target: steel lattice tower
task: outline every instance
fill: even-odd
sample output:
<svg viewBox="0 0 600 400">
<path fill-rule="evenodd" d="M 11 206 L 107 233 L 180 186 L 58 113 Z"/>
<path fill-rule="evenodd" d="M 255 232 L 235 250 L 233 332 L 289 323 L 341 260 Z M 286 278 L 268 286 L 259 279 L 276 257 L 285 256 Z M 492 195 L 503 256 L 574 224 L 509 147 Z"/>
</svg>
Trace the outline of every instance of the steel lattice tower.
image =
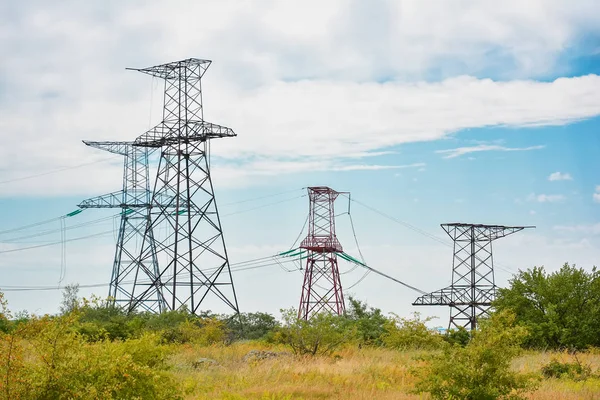
<svg viewBox="0 0 600 400">
<path fill-rule="evenodd" d="M 123 190 L 88 199 L 79 204 L 79 208 L 121 208 L 120 228 L 117 241 L 112 274 L 109 290 L 109 301 L 125 307 L 131 303 L 133 293 L 131 289 L 133 281 L 153 280 L 158 275 L 158 267 L 155 249 L 152 249 L 148 270 L 139 272 L 135 265 L 140 251 L 139 244 L 148 229 L 148 235 L 152 237 L 152 230 L 150 226 L 150 199 L 148 157 L 150 152 L 148 148 L 132 146 L 132 142 L 99 142 L 83 141 L 86 145 L 124 156 Z M 140 304 L 142 308 L 148 311 L 162 311 L 162 303 L 156 292 L 156 297 Z"/>
<path fill-rule="evenodd" d="M 334 202 L 340 193 L 328 187 L 308 187 L 309 202 L 309 225 L 307 237 L 301 243 L 300 248 L 307 249 L 307 260 L 298 315 L 299 319 L 308 319 L 313 315 L 322 311 L 332 312 L 340 315 L 345 312 L 345 307 L 337 259 L 337 252 L 343 252 L 343 248 L 336 236 L 335 225 Z"/>
<path fill-rule="evenodd" d="M 424 295 L 416 299 L 413 305 L 445 305 L 450 306 L 450 314 L 449 329 L 453 326 L 457 328 L 461 327 L 475 329 L 479 318 L 488 314 L 492 302 L 495 298 L 496 290 L 494 275 L 492 247 L 492 241 L 509 235 L 527 228 L 534 228 L 529 226 L 511 227 L 507 226 L 457 223 L 441 224 L 441 226 L 454 242 L 454 254 L 453 259 L 452 282 L 451 286 L 429 294 Z"/>
<path fill-rule="evenodd" d="M 238 305 L 213 189 L 209 166 L 209 140 L 237 136 L 230 128 L 209 123 L 204 120 L 203 111 L 201 78 L 212 61 L 193 58 L 136 70 L 164 80 L 164 95 L 163 118 L 159 124 L 134 140 L 134 146 L 160 148 L 161 154 L 151 201 L 151 222 L 144 236 L 141 252 L 137 263 L 139 271 L 152 271 L 153 255 L 155 245 L 160 267 L 157 275 L 153 281 L 148 283 L 137 282 L 131 307 L 162 296 L 164 309 L 171 310 L 186 308 L 195 315 L 209 294 L 239 313 Z M 162 226 L 165 231 L 164 237 L 156 238 Z"/>
</svg>

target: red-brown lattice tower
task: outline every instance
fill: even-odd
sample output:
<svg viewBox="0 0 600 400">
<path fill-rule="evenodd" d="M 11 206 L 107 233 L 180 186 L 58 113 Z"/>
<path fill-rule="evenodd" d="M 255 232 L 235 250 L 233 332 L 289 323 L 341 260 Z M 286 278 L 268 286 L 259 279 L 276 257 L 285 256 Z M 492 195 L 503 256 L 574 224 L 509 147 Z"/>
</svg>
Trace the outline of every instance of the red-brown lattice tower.
<svg viewBox="0 0 600 400">
<path fill-rule="evenodd" d="M 307 250 L 306 266 L 299 309 L 298 318 L 307 320 L 313 315 L 320 312 L 331 312 L 340 315 L 345 312 L 345 307 L 336 253 L 344 251 L 336 236 L 335 225 L 334 202 L 340 193 L 328 187 L 308 187 L 308 193 L 310 202 L 309 213 L 308 235 L 301 243 L 300 247 Z"/>
</svg>

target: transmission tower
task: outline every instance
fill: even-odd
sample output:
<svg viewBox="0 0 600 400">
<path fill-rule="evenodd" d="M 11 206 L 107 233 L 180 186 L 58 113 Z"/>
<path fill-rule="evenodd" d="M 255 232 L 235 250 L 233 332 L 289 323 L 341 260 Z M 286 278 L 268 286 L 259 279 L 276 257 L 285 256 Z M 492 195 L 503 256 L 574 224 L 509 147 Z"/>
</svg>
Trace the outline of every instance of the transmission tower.
<svg viewBox="0 0 600 400">
<path fill-rule="evenodd" d="M 308 233 L 306 237 L 301 243 L 300 248 L 307 250 L 307 260 L 298 315 L 299 319 L 308 319 L 313 315 L 322 311 L 332 312 L 340 315 L 345 312 L 345 307 L 337 259 L 337 253 L 343 253 L 343 248 L 336 236 L 335 225 L 334 202 L 340 193 L 328 187 L 308 187 L 309 202 L 309 218 Z"/>
<path fill-rule="evenodd" d="M 158 273 L 158 266 L 155 249 L 152 249 L 149 261 L 149 270 L 137 271 L 136 264 L 140 249 L 139 245 L 147 229 L 148 235 L 152 237 L 152 229 L 150 225 L 150 202 L 148 158 L 150 152 L 148 148 L 132 146 L 132 142 L 100 142 L 82 141 L 89 146 L 124 156 L 123 188 L 119 191 L 88 199 L 79 204 L 79 208 L 121 208 L 120 228 L 117 241 L 112 273 L 109 289 L 109 301 L 124 307 L 128 306 L 131 302 L 133 295 L 131 282 L 140 281 L 154 280 Z M 158 292 L 155 297 L 139 304 L 146 311 L 162 311 L 162 302 Z"/>
<path fill-rule="evenodd" d="M 506 226 L 458 223 L 441 224 L 441 226 L 452 239 L 454 244 L 452 280 L 452 286 L 422 296 L 416 299 L 413 305 L 443 305 L 450 306 L 450 314 L 449 329 L 453 326 L 457 328 L 461 327 L 468 328 L 472 330 L 476 328 L 478 318 L 487 315 L 492 302 L 495 298 L 496 290 L 493 265 L 492 241 L 509 235 L 527 228 L 534 228 L 529 226 L 510 227 Z"/>
<path fill-rule="evenodd" d="M 156 126 L 134 140 L 134 146 L 150 148 L 160 148 L 161 154 L 151 201 L 151 222 L 144 235 L 141 251 L 137 261 L 138 271 L 151 271 L 153 267 L 153 256 L 155 247 L 160 267 L 157 276 L 149 283 L 136 282 L 131 307 L 162 296 L 165 310 L 174 310 L 185 308 L 197 315 L 200 305 L 211 295 L 211 299 L 227 305 L 239 315 L 239 310 L 209 169 L 209 143 L 211 139 L 237 136 L 230 128 L 210 123 L 204 120 L 203 111 L 201 78 L 212 61 L 191 58 L 184 60 L 135 70 L 164 80 L 164 101 L 162 121 Z M 164 237 L 157 238 L 156 234 L 162 226 L 165 232 Z"/>
</svg>

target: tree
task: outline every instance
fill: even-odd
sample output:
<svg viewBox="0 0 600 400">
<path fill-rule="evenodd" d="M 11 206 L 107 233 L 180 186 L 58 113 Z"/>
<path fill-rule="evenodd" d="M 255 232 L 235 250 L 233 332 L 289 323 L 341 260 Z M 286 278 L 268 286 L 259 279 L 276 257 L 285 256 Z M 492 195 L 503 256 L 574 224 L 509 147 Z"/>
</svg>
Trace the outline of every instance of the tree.
<svg viewBox="0 0 600 400">
<path fill-rule="evenodd" d="M 63 299 L 61 303 L 60 310 L 61 314 L 67 314 L 71 312 L 76 309 L 79 305 L 79 300 L 78 296 L 79 290 L 79 284 L 69 284 L 64 287 L 63 295 Z"/>
<path fill-rule="evenodd" d="M 356 338 L 356 328 L 346 317 L 324 312 L 313 315 L 310 319 L 306 320 L 297 318 L 297 311 L 292 308 L 285 310 L 281 310 L 284 323 L 282 327 L 278 328 L 275 337 L 276 341 L 290 346 L 294 354 L 303 355 L 330 355 L 340 346 L 345 343 L 352 341 Z"/>
<path fill-rule="evenodd" d="M 536 387 L 533 375 L 520 374 L 511 370 L 511 360 L 521 352 L 520 345 L 527 333 L 526 328 L 515 325 L 515 315 L 509 310 L 495 313 L 487 320 L 481 320 L 478 330 L 473 332 L 471 341 L 464 347 L 458 344 L 446 344 L 442 353 L 436 353 L 421 358 L 427 363 L 413 370 L 418 379 L 415 389 L 416 393 L 429 392 L 434 399 L 492 400 L 499 399 L 522 399 L 521 394 Z"/>
<path fill-rule="evenodd" d="M 361 344 L 372 345 L 383 345 L 382 337 L 385 332 L 386 324 L 390 321 L 382 313 L 380 309 L 371 307 L 368 308 L 366 303 L 349 296 L 348 307 L 346 314 L 346 317 L 354 323 L 358 332 L 359 339 Z"/>
<path fill-rule="evenodd" d="M 262 312 L 256 312 L 254 313 L 240 313 L 240 315 L 222 316 L 220 320 L 224 321 L 231 337 L 231 340 L 254 340 L 263 339 L 279 325 L 279 323 L 273 315 Z"/>
<path fill-rule="evenodd" d="M 529 333 L 523 345 L 529 347 L 584 349 L 588 346 L 600 346 L 600 273 L 594 266 L 590 272 L 566 263 L 559 270 L 550 274 L 546 273 L 543 267 L 535 267 L 526 271 L 519 271 L 509 282 L 509 288 L 499 289 L 497 298 L 493 305 L 498 310 L 510 309 L 515 311 L 517 323 L 528 328 Z"/>
<path fill-rule="evenodd" d="M 382 340 L 385 346 L 398 349 L 435 349 L 440 347 L 443 341 L 442 336 L 427 328 L 426 323 L 436 317 L 427 317 L 421 321 L 420 313 L 414 312 L 412 318 L 404 318 L 392 313 L 393 318 L 387 321 L 385 325 L 385 331 L 382 336 Z"/>
</svg>

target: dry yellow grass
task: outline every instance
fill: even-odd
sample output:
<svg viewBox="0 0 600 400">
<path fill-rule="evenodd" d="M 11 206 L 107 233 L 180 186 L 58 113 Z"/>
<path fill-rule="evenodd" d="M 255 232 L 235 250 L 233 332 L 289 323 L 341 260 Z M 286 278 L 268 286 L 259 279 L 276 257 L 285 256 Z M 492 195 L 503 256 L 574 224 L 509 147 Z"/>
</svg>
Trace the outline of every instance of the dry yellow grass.
<svg viewBox="0 0 600 400">
<path fill-rule="evenodd" d="M 386 349 L 352 348 L 340 350 L 334 358 L 321 357 L 309 358 L 283 357 L 255 362 L 246 362 L 242 358 L 251 350 L 287 351 L 282 347 L 261 345 L 257 343 L 237 343 L 227 347 L 219 346 L 210 347 L 182 346 L 171 359 L 174 373 L 183 383 L 187 399 L 267 399 L 272 400 L 295 399 L 340 399 L 355 400 L 428 399 L 427 395 L 410 394 L 415 381 L 408 369 L 418 363 L 414 359 L 416 352 L 400 352 Z M 591 379 L 581 382 L 562 379 L 544 379 L 537 391 L 528 395 L 529 399 L 600 399 L 600 379 Z M 523 372 L 539 372 L 542 366 L 556 356 L 563 361 L 572 361 L 572 355 L 548 352 L 529 352 L 514 361 L 513 368 Z M 579 354 L 580 361 L 590 364 L 596 373 L 600 368 L 600 354 Z M 219 365 L 193 368 L 191 363 L 200 358 L 215 359 Z"/>
</svg>

